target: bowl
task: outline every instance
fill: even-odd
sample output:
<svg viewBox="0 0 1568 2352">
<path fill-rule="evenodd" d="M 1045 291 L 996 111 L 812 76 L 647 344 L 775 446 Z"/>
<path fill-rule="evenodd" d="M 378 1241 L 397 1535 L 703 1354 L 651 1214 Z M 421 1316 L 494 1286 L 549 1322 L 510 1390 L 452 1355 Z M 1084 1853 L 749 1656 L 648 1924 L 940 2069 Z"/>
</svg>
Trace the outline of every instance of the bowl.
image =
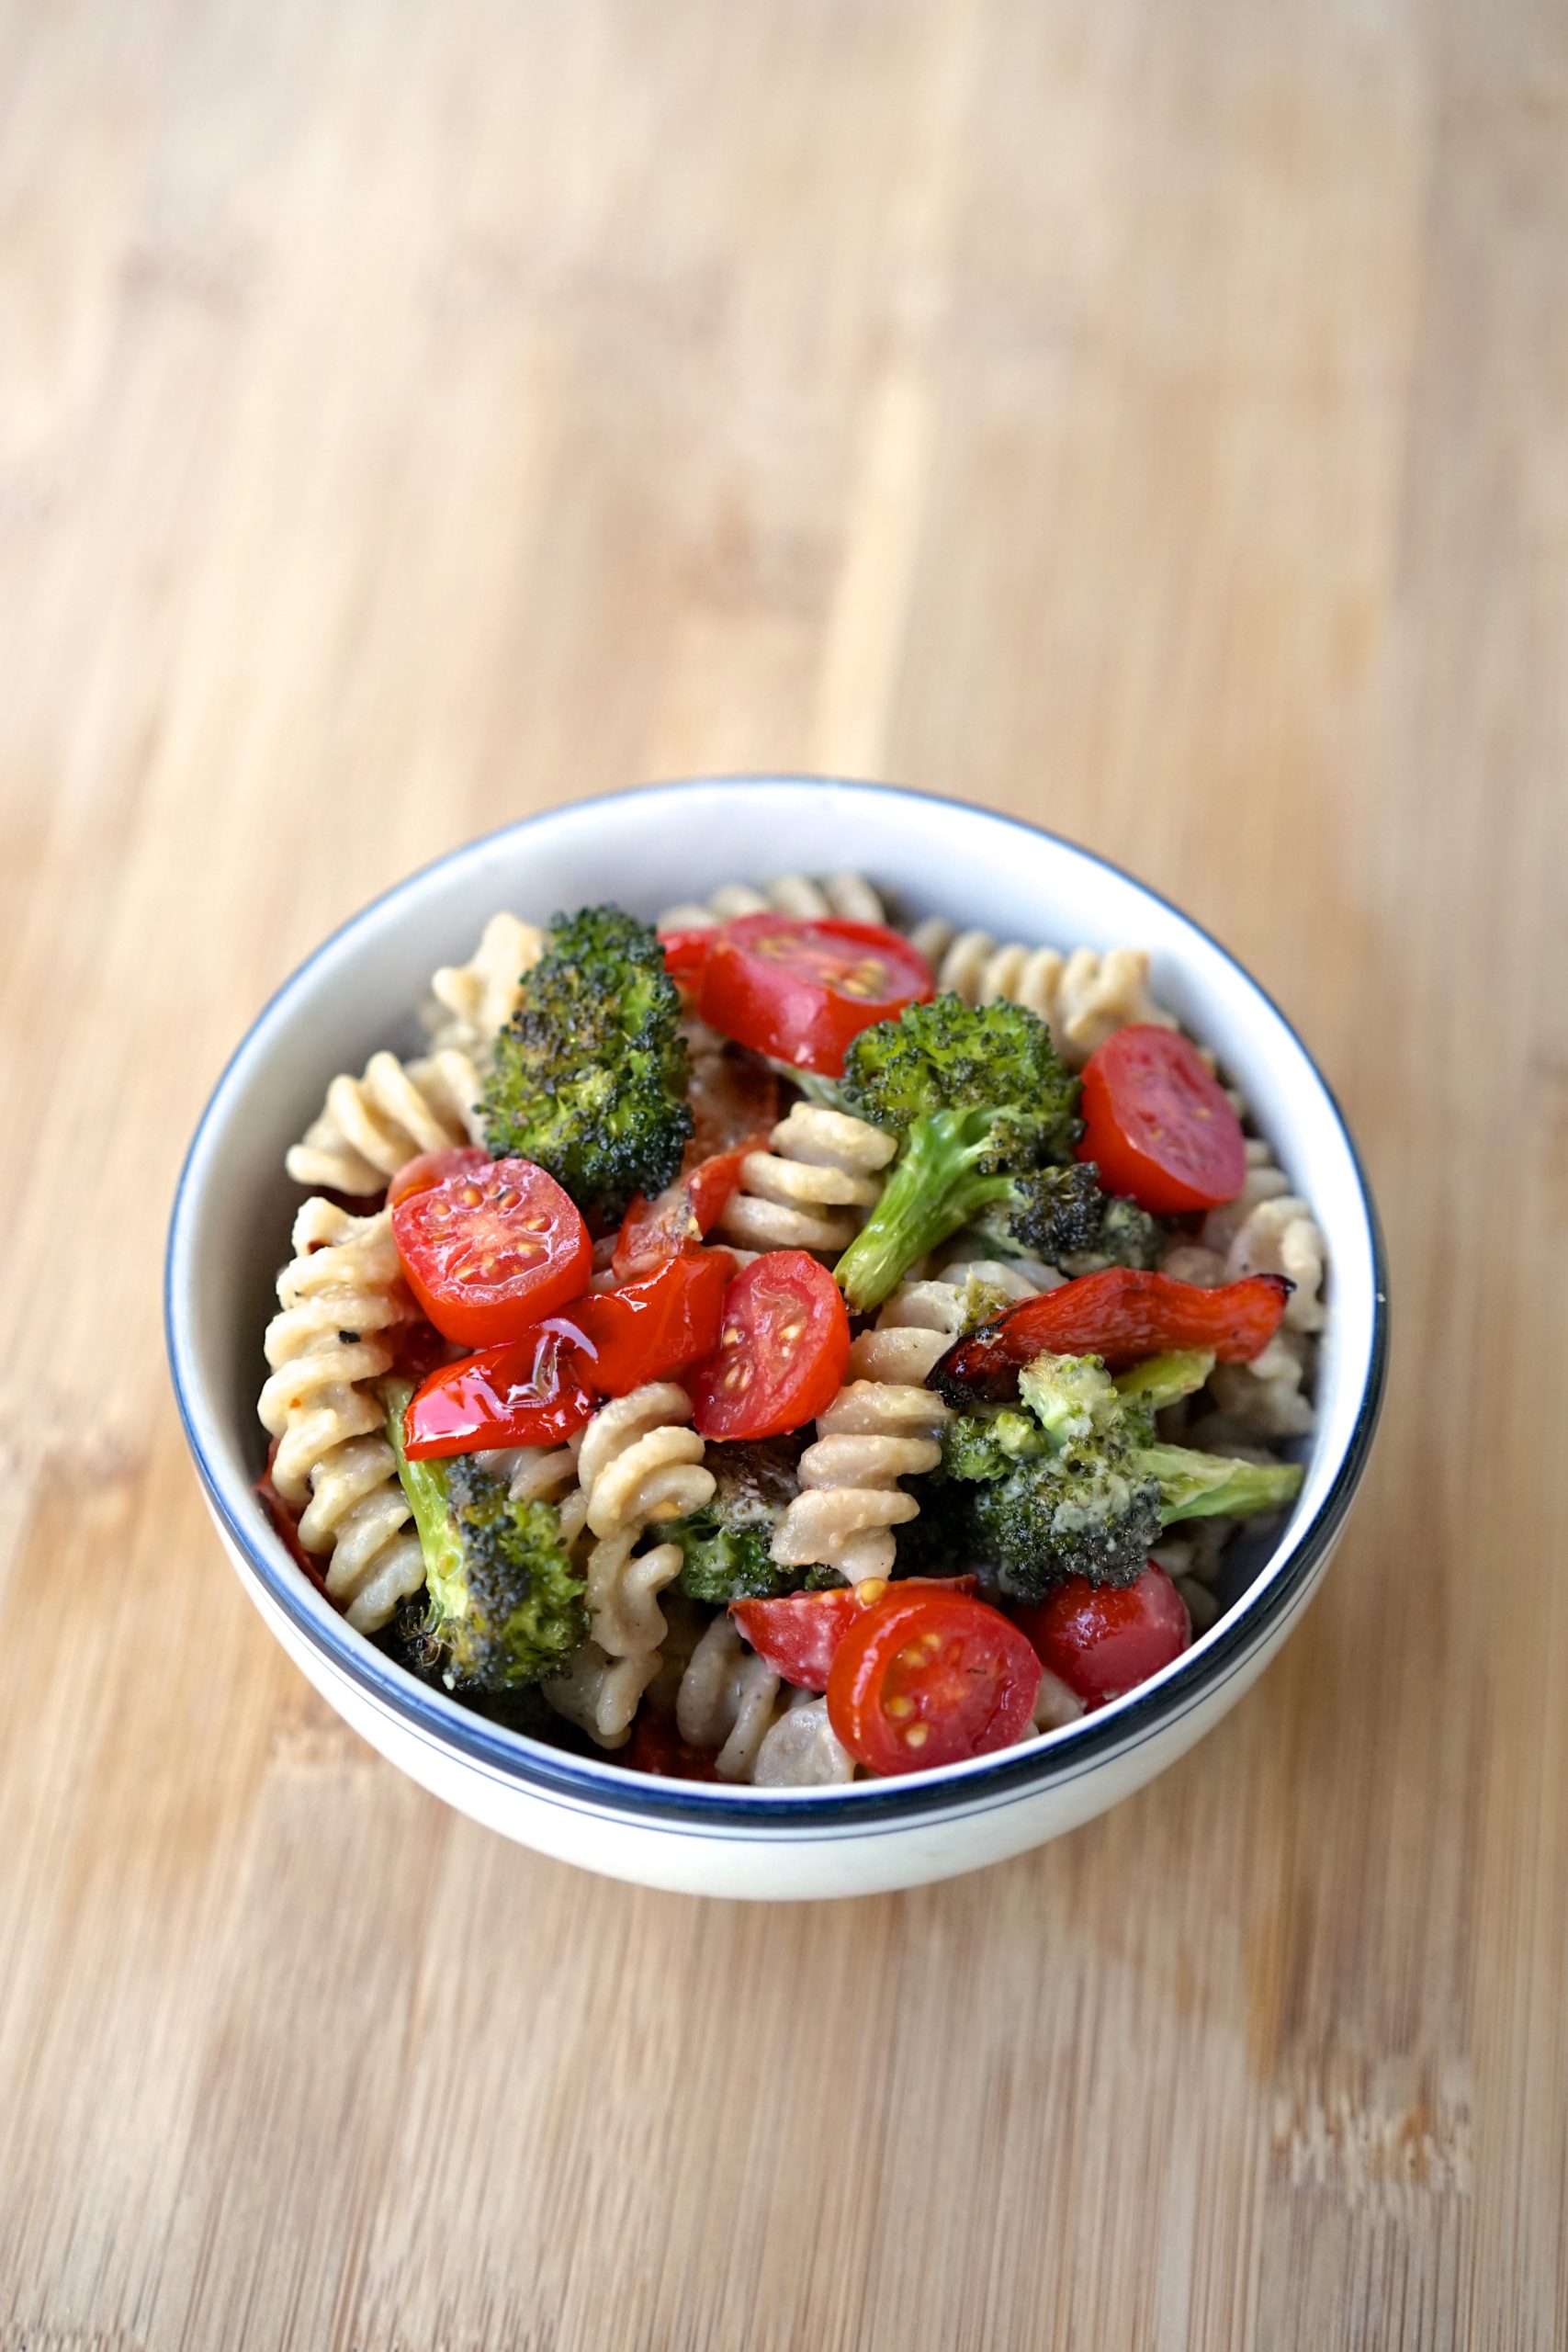
<svg viewBox="0 0 1568 2352">
<path fill-rule="evenodd" d="M 801 777 L 744 777 L 666 783 L 547 811 L 453 852 L 380 898 L 340 929 L 280 989 L 237 1048 L 201 1117 L 175 1193 L 166 1261 L 166 1340 L 179 1413 L 208 1503 L 244 1588 L 270 1629 L 328 1703 L 389 1761 L 458 1810 L 538 1851 L 613 1876 L 667 1889 L 764 1900 L 840 1896 L 909 1887 L 1013 1856 L 1087 1821 L 1180 1757 L 1235 1704 L 1295 1626 L 1337 1544 L 1369 1454 L 1382 1388 L 1387 1320 L 1383 1258 L 1374 1206 L 1348 1128 L 1327 1085 L 1283 1015 L 1234 958 L 1170 903 L 1088 851 L 1019 820 L 901 788 Z M 849 866 L 867 872 L 914 918 L 932 911 L 1026 942 L 1150 948 L 1156 992 L 1234 1076 L 1294 1186 L 1309 1199 L 1327 1240 L 1329 1318 L 1318 1365 L 1316 1429 L 1303 1444 L 1304 1485 L 1287 1522 L 1244 1559 L 1232 1606 L 1180 1658 L 1122 1699 L 1067 1727 L 961 1766 L 831 1789 L 773 1791 L 653 1779 L 494 1726 L 407 1676 L 344 1621 L 296 1567 L 251 1493 L 265 1451 L 254 1408 L 265 1368 L 260 1345 L 299 1193 L 283 1176 L 283 1153 L 318 1110 L 330 1076 L 414 1038 L 414 1010 L 435 967 L 463 960 L 497 908 L 542 919 L 559 907 L 613 899 L 645 917 L 734 879 Z"/>
</svg>

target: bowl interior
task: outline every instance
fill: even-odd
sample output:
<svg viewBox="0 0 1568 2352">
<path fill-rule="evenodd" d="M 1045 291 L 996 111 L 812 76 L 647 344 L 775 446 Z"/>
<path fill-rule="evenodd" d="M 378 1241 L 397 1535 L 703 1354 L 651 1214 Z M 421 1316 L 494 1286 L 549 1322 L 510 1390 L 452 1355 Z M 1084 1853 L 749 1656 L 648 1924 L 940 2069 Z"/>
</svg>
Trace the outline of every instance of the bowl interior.
<svg viewBox="0 0 1568 2352">
<path fill-rule="evenodd" d="M 349 922 L 286 984 L 258 1019 L 221 1078 L 191 1148 L 172 1227 L 168 1297 L 172 1356 L 189 1432 L 228 1515 L 270 1544 L 247 1492 L 265 1455 L 254 1402 L 265 1370 L 260 1343 L 299 1193 L 283 1176 L 283 1152 L 319 1110 L 326 1083 L 339 1069 L 358 1069 L 379 1046 L 411 1046 L 431 971 L 468 956 L 486 919 L 502 906 L 540 921 L 558 908 L 612 899 L 644 917 L 730 880 L 852 867 L 865 871 L 911 918 L 936 911 L 1003 937 L 1065 946 L 1144 945 L 1153 952 L 1155 990 L 1235 1078 L 1293 1184 L 1311 1203 L 1328 1242 L 1330 1317 L 1318 1367 L 1316 1430 L 1305 1447 L 1306 1481 L 1289 1524 L 1269 1542 L 1233 1550 L 1232 1588 L 1261 1595 L 1325 1504 L 1362 1417 L 1377 1360 L 1379 1265 L 1373 1218 L 1352 1147 L 1328 1089 L 1282 1017 L 1222 948 L 1168 903 L 1081 850 L 992 813 L 885 787 L 798 779 L 720 779 L 657 786 L 552 811 L 469 845 L 407 881 Z M 305 1584 L 275 1549 L 334 1645 L 351 1650 L 364 1644 Z"/>
</svg>

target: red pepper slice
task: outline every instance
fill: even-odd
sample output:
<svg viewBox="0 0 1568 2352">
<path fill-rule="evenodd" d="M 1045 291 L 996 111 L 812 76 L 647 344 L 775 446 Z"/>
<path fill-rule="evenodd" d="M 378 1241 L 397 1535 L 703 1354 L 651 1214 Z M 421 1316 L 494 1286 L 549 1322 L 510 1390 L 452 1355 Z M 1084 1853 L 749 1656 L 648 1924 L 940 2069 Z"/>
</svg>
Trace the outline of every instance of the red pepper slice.
<svg viewBox="0 0 1568 2352">
<path fill-rule="evenodd" d="M 1168 1350 L 1209 1349 L 1224 1363 L 1247 1362 L 1258 1355 L 1278 1329 L 1293 1285 L 1282 1276 L 1266 1274 L 1208 1289 L 1156 1272 L 1111 1267 L 1070 1282 L 1055 1291 L 1022 1302 L 946 1352 L 931 1379 L 947 1401 L 1006 1401 L 1018 1394 L 1018 1372 L 1042 1352 L 1099 1354 L 1112 1372 Z"/>
<path fill-rule="evenodd" d="M 491 1448 L 561 1442 L 587 1424 L 595 1408 L 595 1398 L 581 1379 L 573 1350 L 556 1331 L 536 1330 L 516 1340 L 477 1352 L 431 1374 L 412 1398 L 404 1416 L 404 1447 L 410 1459 L 434 1458 Z"/>
<path fill-rule="evenodd" d="M 718 1344 L 725 1297 L 737 1271 L 734 1257 L 724 1250 L 705 1250 L 669 1259 L 645 1277 L 605 1292 L 586 1295 L 547 1319 L 543 1327 L 574 1348 L 581 1377 L 602 1396 L 621 1396 L 647 1382 L 672 1377 L 710 1357 Z"/>
<path fill-rule="evenodd" d="M 767 1139 L 765 1135 L 703 1159 L 651 1201 L 638 1193 L 626 1211 L 612 1261 L 617 1279 L 624 1282 L 672 1257 L 695 1251 L 715 1224 L 739 1181 L 740 1168 L 750 1150 Z"/>
</svg>

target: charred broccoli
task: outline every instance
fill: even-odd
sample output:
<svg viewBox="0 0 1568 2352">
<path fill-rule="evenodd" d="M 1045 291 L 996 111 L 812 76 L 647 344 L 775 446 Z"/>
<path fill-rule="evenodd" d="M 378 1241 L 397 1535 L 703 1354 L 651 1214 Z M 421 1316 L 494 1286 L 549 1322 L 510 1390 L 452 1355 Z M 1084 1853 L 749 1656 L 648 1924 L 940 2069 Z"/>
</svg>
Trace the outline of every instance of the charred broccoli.
<svg viewBox="0 0 1568 2352">
<path fill-rule="evenodd" d="M 1100 1584 L 1130 1584 L 1141 1574 L 1162 1526 L 1205 1514 L 1243 1515 L 1280 1508 L 1295 1495 L 1303 1475 L 1296 1465 L 1225 1458 L 1157 1442 L 1155 1411 L 1202 1385 L 1213 1360 L 1200 1351 L 1150 1360 L 1112 1380 L 1097 1357 L 1043 1354 L 1020 1375 L 1021 1404 L 956 1414 L 943 1433 L 943 1472 L 966 1486 L 969 1539 L 979 1555 L 996 1565 L 1007 1588 L 1023 1599 L 1039 1599 L 1060 1577 L 1077 1574 Z"/>
<path fill-rule="evenodd" d="M 674 1179 L 694 1124 L 687 1098 L 690 1057 L 680 1030 L 681 1004 L 655 931 L 611 905 L 554 918 L 544 956 L 526 977 L 521 1006 L 499 1036 L 481 1105 L 485 1136 L 493 1158 L 522 1157 L 546 1168 L 602 1229 L 617 1221 L 637 1192 L 653 1195 Z"/>
<path fill-rule="evenodd" d="M 461 1694 L 506 1692 L 554 1674 L 589 1633 L 584 1581 L 571 1564 L 554 1507 L 545 1501 L 513 1502 L 504 1486 L 464 1454 L 439 1460 L 408 1460 L 401 1426 L 412 1388 L 391 1381 L 383 1386 L 387 1430 L 423 1554 L 427 1599 L 424 1629 L 426 1661 L 447 1688 Z"/>
<path fill-rule="evenodd" d="M 690 1598 L 718 1606 L 739 1599 L 766 1598 L 797 1589 L 803 1581 L 800 1569 L 780 1566 L 772 1560 L 770 1548 L 780 1516 L 795 1491 L 798 1448 L 784 1440 L 713 1445 L 705 1461 L 716 1480 L 716 1494 L 702 1510 L 660 1526 L 660 1538 L 680 1544 L 684 1560 L 675 1582 Z"/>
<path fill-rule="evenodd" d="M 1134 1202 L 1103 1192 L 1094 1162 L 1077 1161 L 1040 1171 L 1021 1195 L 989 1204 L 973 1222 L 974 1240 L 1001 1255 L 1027 1253 L 1074 1276 L 1114 1264 L 1154 1271 L 1164 1254 L 1166 1232 L 1159 1221 Z"/>
<path fill-rule="evenodd" d="M 1077 1204 L 1066 1168 L 1080 1129 L 1076 1114 L 1078 1081 L 1063 1067 L 1044 1023 L 1025 1008 L 1000 1001 L 972 1009 L 950 993 L 863 1031 L 847 1053 L 840 1091 L 848 1110 L 901 1138 L 902 1147 L 874 1214 L 838 1263 L 836 1273 L 852 1310 L 865 1313 L 887 1296 L 910 1265 L 946 1237 L 992 1209 L 1000 1213 L 1013 1250 L 1032 1250 Z"/>
</svg>

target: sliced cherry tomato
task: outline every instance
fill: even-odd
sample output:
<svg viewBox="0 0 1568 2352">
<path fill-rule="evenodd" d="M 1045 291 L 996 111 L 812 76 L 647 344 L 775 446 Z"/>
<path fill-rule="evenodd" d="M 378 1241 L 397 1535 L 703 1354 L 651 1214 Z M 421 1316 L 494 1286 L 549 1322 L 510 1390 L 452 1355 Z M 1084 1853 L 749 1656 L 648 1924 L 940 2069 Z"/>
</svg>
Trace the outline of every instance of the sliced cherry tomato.
<svg viewBox="0 0 1568 2352">
<path fill-rule="evenodd" d="M 410 1194 L 431 1189 L 456 1174 L 474 1175 L 491 1166 L 490 1155 L 479 1146 L 453 1147 L 420 1154 L 404 1165 L 392 1179 L 387 1192 L 386 1204 L 389 1208 Z"/>
<path fill-rule="evenodd" d="M 718 1341 L 725 1298 L 737 1269 L 730 1252 L 716 1250 L 670 1259 L 648 1276 L 610 1291 L 589 1294 L 547 1318 L 547 1327 L 576 1349 L 581 1377 L 602 1396 L 621 1396 L 649 1381 L 670 1378 L 711 1356 Z"/>
<path fill-rule="evenodd" d="M 1067 1578 L 1042 1603 L 1017 1609 L 1015 1617 L 1045 1667 L 1089 1705 L 1101 1704 L 1143 1682 L 1182 1653 L 1191 1643 L 1191 1624 L 1185 1603 L 1170 1578 L 1153 1562 L 1130 1588 L 1098 1587 L 1079 1576 Z"/>
<path fill-rule="evenodd" d="M 700 972 L 715 933 L 716 925 L 659 933 L 660 943 L 664 951 L 666 968 L 671 978 L 677 980 L 687 978 Z"/>
<path fill-rule="evenodd" d="M 846 1048 L 865 1027 L 896 1015 L 911 1002 L 930 1001 L 936 989 L 931 967 L 912 944 L 883 926 L 835 921 L 806 922 L 764 912 L 719 925 L 703 967 L 698 999 L 700 1016 L 723 1034 L 774 1059 L 833 1077 L 841 1073 Z"/>
<path fill-rule="evenodd" d="M 622 1282 L 670 1258 L 696 1250 L 720 1215 L 739 1182 L 741 1165 L 752 1146 L 747 1143 L 732 1150 L 705 1159 L 652 1201 L 638 1193 L 626 1212 L 615 1247 L 613 1263 L 615 1275 Z"/>
<path fill-rule="evenodd" d="M 1205 1210 L 1233 1200 L 1240 1193 L 1247 1170 L 1245 1141 L 1239 1120 L 1214 1076 L 1191 1044 L 1176 1032 L 1147 1024 L 1133 1024 L 1115 1033 L 1093 1053 L 1083 1072 L 1081 1109 L 1086 1126 L 1077 1157 L 1097 1162 L 1104 1186 L 1162 1216 Z"/>
<path fill-rule="evenodd" d="M 586 1425 L 595 1408 L 595 1398 L 581 1378 L 572 1349 L 555 1332 L 536 1331 L 521 1340 L 481 1351 L 433 1373 L 412 1398 L 404 1417 L 404 1445 L 410 1459 L 434 1458 L 484 1449 L 560 1442 Z"/>
<path fill-rule="evenodd" d="M 304 1548 L 299 1534 L 300 1513 L 287 1502 L 275 1485 L 272 1473 L 280 1440 L 275 1439 L 270 1442 L 265 1471 L 254 1483 L 253 1490 L 267 1514 L 276 1532 L 296 1563 L 317 1590 L 324 1593 L 326 1589 L 321 1567 Z"/>
<path fill-rule="evenodd" d="M 426 1190 L 408 1193 L 392 1208 L 392 1231 L 409 1285 L 431 1322 L 446 1336 L 469 1347 L 516 1338 L 552 1308 L 584 1290 L 592 1269 L 592 1245 L 583 1219 L 568 1194 L 545 1170 L 524 1159 L 501 1159 L 447 1176 Z"/>
<path fill-rule="evenodd" d="M 931 1382 L 949 1402 L 1006 1401 L 1018 1394 L 1018 1372 L 1043 1351 L 1098 1354 L 1113 1371 L 1169 1350 L 1206 1349 L 1226 1363 L 1247 1362 L 1260 1353 L 1278 1329 L 1293 1285 L 1282 1275 L 1259 1275 L 1208 1289 L 1167 1275 L 1118 1267 L 1077 1278 L 1051 1292 L 1023 1301 L 947 1351 L 933 1370 Z"/>
<path fill-rule="evenodd" d="M 737 1276 L 726 1294 L 718 1348 L 692 1384 L 694 1428 L 705 1439 L 757 1439 L 792 1431 L 822 1412 L 841 1385 L 851 1344 L 848 1317 L 841 1295 L 828 1271 L 804 1251 L 780 1251 L 762 1254 Z"/>
<path fill-rule="evenodd" d="M 752 1648 L 789 1684 L 820 1692 L 827 1689 L 833 1658 L 845 1634 L 862 1614 L 891 1594 L 900 1598 L 918 1591 L 975 1592 L 977 1580 L 972 1574 L 951 1578 L 904 1578 L 894 1584 L 882 1577 L 867 1578 L 856 1585 L 729 1603 L 729 1612 Z"/>
<path fill-rule="evenodd" d="M 643 1707 L 638 1713 L 628 1746 L 613 1759 L 626 1768 L 654 1776 L 713 1781 L 718 1780 L 714 1753 L 683 1740 L 673 1724 Z"/>
<path fill-rule="evenodd" d="M 896 1586 L 886 1598 L 849 1627 L 835 1656 L 828 1681 L 828 1712 L 834 1733 L 861 1764 L 880 1775 L 909 1772 L 961 1761 L 1010 1745 L 1028 1731 L 1041 1679 L 1040 1660 L 1024 1634 L 998 1610 L 974 1598 L 926 1591 L 908 1594 Z"/>
</svg>

